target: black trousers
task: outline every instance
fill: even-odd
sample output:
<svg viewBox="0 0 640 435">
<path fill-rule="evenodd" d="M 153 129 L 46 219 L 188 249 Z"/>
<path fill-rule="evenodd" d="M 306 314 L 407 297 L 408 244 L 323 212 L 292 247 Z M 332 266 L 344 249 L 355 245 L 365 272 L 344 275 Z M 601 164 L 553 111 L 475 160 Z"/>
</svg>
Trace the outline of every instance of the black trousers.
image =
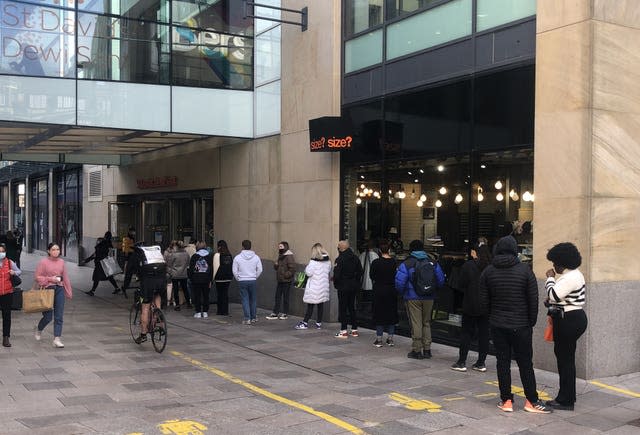
<svg viewBox="0 0 640 435">
<path fill-rule="evenodd" d="M 230 281 L 224 282 L 220 282 L 216 281 L 215 283 L 217 295 L 217 315 L 229 315 L 228 305 L 229 307 L 228 298 L 228 290 L 230 285 Z"/>
<path fill-rule="evenodd" d="M 487 316 L 474 316 L 463 314 L 462 321 L 461 339 L 459 351 L 459 363 L 465 364 L 472 339 L 477 331 L 478 341 L 478 355 L 477 364 L 484 364 L 488 353 L 489 343 L 489 324 Z"/>
<path fill-rule="evenodd" d="M 185 303 L 189 303 L 187 302 L 190 301 L 190 297 L 188 288 L 187 283 L 187 278 L 182 279 L 172 279 L 172 297 L 177 307 L 179 304 L 179 292 L 180 288 L 182 288 L 184 296 Z"/>
<path fill-rule="evenodd" d="M 110 276 L 106 279 L 113 285 L 114 289 L 117 289 L 118 287 L 117 283 L 114 278 L 113 276 Z M 98 286 L 100 282 L 101 281 L 93 281 L 93 285 L 91 289 L 91 291 L 95 291 Z"/>
<path fill-rule="evenodd" d="M 13 293 L 9 293 L 4 295 L 0 296 L 0 308 L 2 313 L 3 337 L 10 337 L 11 321 L 11 312 L 13 297 Z"/>
<path fill-rule="evenodd" d="M 553 318 L 554 353 L 556 354 L 559 379 L 559 391 L 555 400 L 559 403 L 565 405 L 573 405 L 576 400 L 576 375 L 575 354 L 577 341 L 587 328 L 588 321 L 583 309 L 579 309 L 564 313 L 564 317 Z"/>
<path fill-rule="evenodd" d="M 514 357 L 519 367 L 520 377 L 526 398 L 532 403 L 538 400 L 535 375 L 533 368 L 532 358 L 533 354 L 532 343 L 532 328 L 530 327 L 511 329 L 492 327 L 491 331 L 496 352 L 497 364 L 497 371 L 501 400 L 513 400 L 513 395 L 511 391 L 511 358 Z"/>
<path fill-rule="evenodd" d="M 346 330 L 348 325 L 349 323 L 353 330 L 357 329 L 357 318 L 355 308 L 356 291 L 337 290 L 339 306 L 339 320 L 341 324 L 341 330 Z"/>
<path fill-rule="evenodd" d="M 322 323 L 323 317 L 324 302 L 319 304 L 307 304 L 306 312 L 304 318 L 304 322 L 308 324 L 308 322 L 312 316 L 314 306 L 315 307 L 317 307 L 317 318 L 316 322 L 318 323 Z"/>
<path fill-rule="evenodd" d="M 291 282 L 278 282 L 276 290 L 275 297 L 274 307 L 272 312 L 276 314 L 288 314 L 289 308 L 289 293 L 291 285 Z M 282 304 L 282 311 L 280 311 L 280 307 Z"/>
<path fill-rule="evenodd" d="M 193 297 L 195 308 L 195 312 L 208 312 L 209 308 L 209 294 L 210 288 L 208 283 L 201 284 L 197 284 L 192 282 Z"/>
</svg>

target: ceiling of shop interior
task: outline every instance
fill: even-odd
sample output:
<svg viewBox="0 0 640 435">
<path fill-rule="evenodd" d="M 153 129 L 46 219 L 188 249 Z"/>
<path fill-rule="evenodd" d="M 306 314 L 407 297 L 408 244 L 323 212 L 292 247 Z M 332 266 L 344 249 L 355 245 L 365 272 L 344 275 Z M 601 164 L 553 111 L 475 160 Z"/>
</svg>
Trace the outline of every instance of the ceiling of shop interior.
<svg viewBox="0 0 640 435">
<path fill-rule="evenodd" d="M 97 128 L 10 122 L 0 122 L 0 161 L 18 161 L 91 164 L 125 165 L 131 162 L 134 156 L 147 152 L 160 150 L 206 140 L 208 147 L 216 147 L 238 142 L 239 138 L 213 137 L 205 135 L 157 132 L 120 129 Z"/>
</svg>

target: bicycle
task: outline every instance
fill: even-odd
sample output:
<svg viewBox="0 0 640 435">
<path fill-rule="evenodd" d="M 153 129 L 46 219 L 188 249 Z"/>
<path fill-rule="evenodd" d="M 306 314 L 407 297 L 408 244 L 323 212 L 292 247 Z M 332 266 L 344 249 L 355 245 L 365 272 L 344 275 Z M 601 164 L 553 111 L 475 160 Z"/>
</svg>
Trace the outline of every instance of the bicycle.
<svg viewBox="0 0 640 435">
<path fill-rule="evenodd" d="M 165 316 L 161 309 L 157 307 L 153 301 L 150 304 L 149 314 L 150 318 L 148 324 L 148 334 L 151 335 L 151 341 L 156 352 L 162 353 L 166 346 L 167 340 L 167 324 Z M 139 338 L 142 334 L 142 307 L 144 299 L 138 290 L 136 292 L 135 297 L 129 313 L 129 323 L 131 335 L 136 344 L 140 344 L 144 341 L 140 341 Z"/>
</svg>

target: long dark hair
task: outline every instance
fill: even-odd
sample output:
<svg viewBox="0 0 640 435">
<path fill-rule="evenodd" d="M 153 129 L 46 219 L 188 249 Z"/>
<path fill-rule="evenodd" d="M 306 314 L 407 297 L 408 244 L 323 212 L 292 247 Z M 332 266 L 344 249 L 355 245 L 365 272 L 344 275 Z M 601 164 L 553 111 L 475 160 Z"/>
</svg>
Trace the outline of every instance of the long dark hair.
<svg viewBox="0 0 640 435">
<path fill-rule="evenodd" d="M 490 251 L 487 246 L 483 244 L 475 248 L 477 254 L 477 258 L 476 262 L 481 272 L 485 268 L 490 264 L 492 260 L 492 256 Z"/>
<path fill-rule="evenodd" d="M 219 240 L 217 243 L 217 248 L 219 253 L 223 255 L 231 255 L 226 241 L 224 240 Z"/>
</svg>

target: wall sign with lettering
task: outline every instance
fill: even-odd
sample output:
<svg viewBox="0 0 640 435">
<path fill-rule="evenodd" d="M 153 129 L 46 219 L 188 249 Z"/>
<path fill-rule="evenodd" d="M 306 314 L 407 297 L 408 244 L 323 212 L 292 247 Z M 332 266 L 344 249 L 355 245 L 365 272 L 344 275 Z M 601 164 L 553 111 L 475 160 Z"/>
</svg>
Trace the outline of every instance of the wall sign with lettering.
<svg viewBox="0 0 640 435">
<path fill-rule="evenodd" d="M 178 185 L 178 180 L 176 176 L 165 176 L 163 177 L 156 177 L 143 179 L 141 178 L 137 179 L 136 182 L 138 189 L 145 189 L 167 187 L 174 187 Z"/>
<path fill-rule="evenodd" d="M 310 149 L 311 152 L 334 152 L 352 149 L 354 143 L 353 132 L 349 122 L 340 117 L 324 117 L 310 120 L 309 119 Z"/>
</svg>

